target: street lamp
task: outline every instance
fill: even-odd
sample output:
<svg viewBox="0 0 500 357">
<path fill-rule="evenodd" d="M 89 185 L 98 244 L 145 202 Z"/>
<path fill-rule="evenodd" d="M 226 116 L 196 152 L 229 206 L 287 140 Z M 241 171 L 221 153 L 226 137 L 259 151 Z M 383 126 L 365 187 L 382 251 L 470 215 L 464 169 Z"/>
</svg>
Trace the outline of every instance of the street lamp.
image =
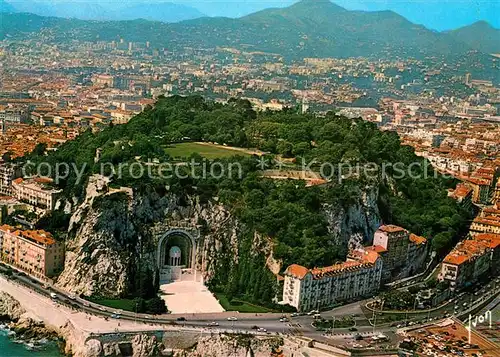
<svg viewBox="0 0 500 357">
<path fill-rule="evenodd" d="M 376 311 L 374 308 L 374 319 L 373 330 L 373 334 L 375 333 L 376 323 L 377 316 Z M 381 305 L 380 312 L 384 311 L 383 310 L 383 306 L 385 302 L 385 301 L 382 297 L 381 300 Z"/>
</svg>

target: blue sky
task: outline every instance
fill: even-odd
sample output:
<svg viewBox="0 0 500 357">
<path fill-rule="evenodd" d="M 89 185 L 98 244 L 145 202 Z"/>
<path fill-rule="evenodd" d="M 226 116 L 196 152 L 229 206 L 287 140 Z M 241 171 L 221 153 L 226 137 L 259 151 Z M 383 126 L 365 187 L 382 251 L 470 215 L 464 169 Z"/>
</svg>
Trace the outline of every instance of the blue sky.
<svg viewBox="0 0 500 357">
<path fill-rule="evenodd" d="M 443 30 L 455 28 L 469 24 L 479 20 L 486 20 L 496 28 L 500 28 L 500 0 L 336 0 L 335 3 L 348 9 L 373 11 L 378 10 L 393 10 L 413 22 L 422 24 L 432 29 Z M 98 3 L 103 6 L 122 6 L 127 3 L 154 2 L 170 2 L 179 3 L 191 6 L 210 16 L 222 16 L 237 17 L 269 7 L 285 7 L 298 0 L 166 0 L 37 0 L 41 2 L 70 2 L 77 1 Z M 33 1 L 31 0 L 10 0 L 14 1 Z"/>
</svg>

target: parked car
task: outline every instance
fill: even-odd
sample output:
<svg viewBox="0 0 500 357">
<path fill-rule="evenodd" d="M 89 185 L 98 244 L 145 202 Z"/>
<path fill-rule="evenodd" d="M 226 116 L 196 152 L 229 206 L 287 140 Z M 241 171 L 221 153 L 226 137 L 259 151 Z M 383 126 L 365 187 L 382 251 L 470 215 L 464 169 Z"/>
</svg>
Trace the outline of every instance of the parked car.
<svg viewBox="0 0 500 357">
<path fill-rule="evenodd" d="M 232 317 L 228 317 L 227 320 L 230 321 L 237 321 L 238 320 L 237 317 L 231 316 Z"/>
</svg>

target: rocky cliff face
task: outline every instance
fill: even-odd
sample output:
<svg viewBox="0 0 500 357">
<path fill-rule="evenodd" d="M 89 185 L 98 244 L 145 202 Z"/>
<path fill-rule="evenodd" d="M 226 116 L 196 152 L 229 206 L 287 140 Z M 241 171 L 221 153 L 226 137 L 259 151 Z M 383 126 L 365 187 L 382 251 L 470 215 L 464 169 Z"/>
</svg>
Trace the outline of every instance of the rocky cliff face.
<svg viewBox="0 0 500 357">
<path fill-rule="evenodd" d="M 197 196 L 180 196 L 167 191 L 160 193 L 152 192 L 134 193 L 128 189 L 110 189 L 107 180 L 95 175 L 89 181 L 84 202 L 78 206 L 71 218 L 67 243 L 65 267 L 57 282 L 58 286 L 74 293 L 87 295 L 98 294 L 109 296 L 121 296 L 129 290 L 129 270 L 139 263 L 154 270 L 156 264 L 158 243 L 163 235 L 172 227 L 181 227 L 197 236 L 196 268 L 203 273 L 205 279 L 210 279 L 216 271 L 218 258 L 222 255 L 237 257 L 237 241 L 240 228 L 239 222 L 216 200 L 202 204 Z"/>
<path fill-rule="evenodd" d="M 10 320 L 15 321 L 19 320 L 22 315 L 26 312 L 22 307 L 17 300 L 16 300 L 10 295 L 0 290 L 0 320 Z"/>
<path fill-rule="evenodd" d="M 119 295 L 127 290 L 127 267 L 130 262 L 130 253 L 125 250 L 123 243 L 126 238 L 135 234 L 134 228 L 127 219 L 129 215 L 128 200 L 114 200 L 108 190 L 107 181 L 100 177 L 95 176 L 90 179 L 87 187 L 85 201 L 76 210 L 73 214 L 70 221 L 69 234 L 66 245 L 66 256 L 64 272 L 59 276 L 57 284 L 68 291 L 89 296 L 97 292 L 113 295 Z M 98 205 L 98 200 L 105 201 L 110 200 L 116 202 L 110 207 Z"/>
<path fill-rule="evenodd" d="M 16 299 L 7 293 L 0 291 L 0 321 L 7 321 L 9 329 L 15 332 L 17 337 L 23 340 L 35 340 L 44 338 L 57 339 L 57 333 L 52 329 L 46 327 L 44 323 L 24 309 Z"/>
<path fill-rule="evenodd" d="M 240 335 L 217 335 L 213 337 L 206 337 L 199 339 L 195 348 L 190 351 L 176 351 L 174 357 L 220 357 L 224 356 L 245 357 L 251 356 L 254 357 L 267 357 L 275 355 L 278 356 L 277 352 L 283 343 L 282 339 L 278 337 L 252 337 Z"/>
<path fill-rule="evenodd" d="M 200 202 L 200 197 L 196 195 L 179 195 L 166 190 L 162 192 L 141 192 L 128 189 L 113 189 L 109 187 L 109 181 L 95 174 L 90 180 L 87 187 L 85 200 L 75 209 L 71 218 L 68 236 L 65 268 L 57 282 L 58 286 L 74 293 L 87 295 L 100 294 L 107 296 L 120 296 L 127 293 L 130 285 L 130 273 L 139 263 L 154 270 L 156 266 L 158 242 L 171 227 L 181 227 L 192 232 L 197 238 L 196 268 L 203 273 L 205 280 L 209 280 L 216 273 L 221 257 L 229 258 L 231 264 L 236 263 L 238 258 L 238 240 L 244 228 L 238 220 L 215 198 L 208 202 Z M 346 247 L 353 247 L 371 239 L 381 220 L 377 205 L 378 191 L 377 187 L 367 187 L 364 191 L 360 190 L 358 198 L 346 207 L 327 205 L 323 207 L 330 233 L 338 237 L 338 243 Z M 279 273 L 282 263 L 273 258 L 271 240 L 267 237 L 254 233 L 253 249 L 266 256 L 267 267 L 274 273 Z"/>
<path fill-rule="evenodd" d="M 359 190 L 357 199 L 346 207 L 327 205 L 323 207 L 324 213 L 327 219 L 328 227 L 330 233 L 336 236 L 339 244 L 349 249 L 359 247 L 367 243 L 372 243 L 373 236 L 375 232 L 381 224 L 381 218 L 377 202 L 379 195 L 378 186 L 368 186 L 363 190 Z"/>
<path fill-rule="evenodd" d="M 280 349 L 283 344 L 283 339 L 279 337 L 259 337 L 247 335 L 227 334 L 215 334 L 209 337 L 203 337 L 195 339 L 189 347 L 181 348 L 171 345 L 167 342 L 153 336 L 149 336 L 145 334 L 138 334 L 125 341 L 110 342 L 102 343 L 98 338 L 88 339 L 85 343 L 83 348 L 78 351 L 75 357 L 117 357 L 121 356 L 146 357 L 154 356 L 177 357 L 262 357 L 277 356 Z"/>
</svg>

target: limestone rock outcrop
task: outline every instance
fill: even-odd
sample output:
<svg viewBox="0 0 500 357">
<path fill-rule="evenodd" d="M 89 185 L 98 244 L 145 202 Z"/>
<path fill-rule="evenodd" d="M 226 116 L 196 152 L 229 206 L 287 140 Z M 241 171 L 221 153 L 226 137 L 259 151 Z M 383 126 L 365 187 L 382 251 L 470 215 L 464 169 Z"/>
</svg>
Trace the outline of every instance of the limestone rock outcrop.
<svg viewBox="0 0 500 357">
<path fill-rule="evenodd" d="M 153 192 L 110 187 L 108 180 L 98 175 L 93 175 L 86 188 L 86 195 L 82 203 L 76 206 L 71 218 L 66 247 L 66 258 L 65 267 L 57 282 L 58 286 L 75 294 L 112 296 L 116 297 L 126 295 L 132 283 L 131 278 L 138 266 L 149 267 L 153 272 L 156 267 L 158 243 L 171 227 L 183 227 L 196 233 L 196 270 L 202 272 L 205 281 L 210 280 L 217 272 L 222 257 L 229 265 L 236 264 L 238 259 L 238 243 L 246 227 L 215 197 L 204 201 L 194 193 L 175 194 L 166 187 L 162 192 Z M 358 197 L 346 206 L 324 205 L 323 212 L 326 217 L 330 234 L 336 236 L 339 244 L 346 250 L 369 242 L 381 222 L 378 206 L 378 185 L 360 188 Z M 282 262 L 273 258 L 273 240 L 254 232 L 254 251 L 265 256 L 268 268 L 277 275 L 282 268 Z"/>
<path fill-rule="evenodd" d="M 381 224 L 381 217 L 378 206 L 379 189 L 375 186 L 368 186 L 363 190 L 359 190 L 357 199 L 351 204 L 346 207 L 327 205 L 323 205 L 323 210 L 327 220 L 329 232 L 337 237 L 338 243 L 348 249 L 356 248 L 366 244 L 371 244 L 375 232 Z"/>
<path fill-rule="evenodd" d="M 213 336 L 200 338 L 195 348 L 188 351 L 176 351 L 174 355 L 176 357 L 237 357 L 246 357 L 250 356 L 257 357 L 266 357 L 273 356 L 283 343 L 282 339 L 278 337 L 257 337 L 241 335 L 228 335 L 222 334 Z"/>
<path fill-rule="evenodd" d="M 19 304 L 19 302 L 6 292 L 0 291 L 0 320 L 18 321 L 25 312 L 24 308 Z"/>
</svg>

